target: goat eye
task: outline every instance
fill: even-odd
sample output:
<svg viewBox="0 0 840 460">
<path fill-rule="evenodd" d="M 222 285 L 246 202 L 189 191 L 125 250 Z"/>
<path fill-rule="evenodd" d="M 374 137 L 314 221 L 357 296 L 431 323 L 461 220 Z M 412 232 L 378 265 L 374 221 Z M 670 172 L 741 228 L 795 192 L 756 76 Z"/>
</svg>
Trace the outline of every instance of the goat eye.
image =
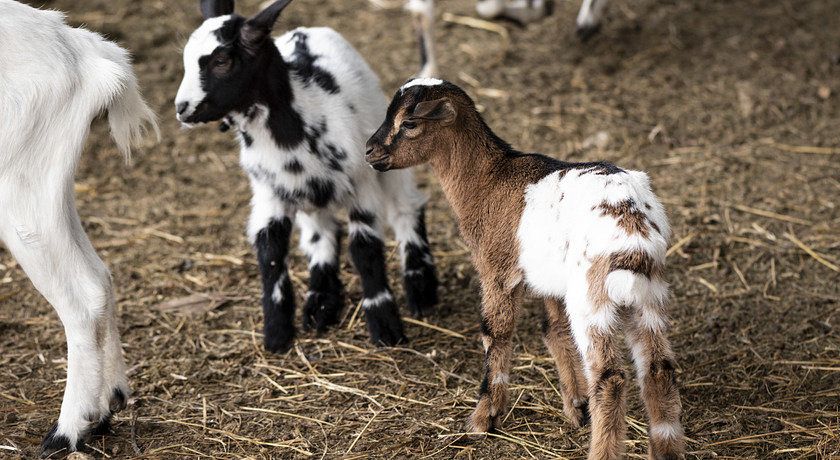
<svg viewBox="0 0 840 460">
<path fill-rule="evenodd" d="M 228 56 L 224 55 L 220 55 L 214 60 L 213 65 L 216 67 L 223 67 L 228 66 L 231 62 L 231 58 Z"/>
<path fill-rule="evenodd" d="M 402 128 L 410 130 L 416 128 L 417 126 L 418 125 L 414 122 L 410 121 L 404 121 L 402 124 Z"/>
</svg>

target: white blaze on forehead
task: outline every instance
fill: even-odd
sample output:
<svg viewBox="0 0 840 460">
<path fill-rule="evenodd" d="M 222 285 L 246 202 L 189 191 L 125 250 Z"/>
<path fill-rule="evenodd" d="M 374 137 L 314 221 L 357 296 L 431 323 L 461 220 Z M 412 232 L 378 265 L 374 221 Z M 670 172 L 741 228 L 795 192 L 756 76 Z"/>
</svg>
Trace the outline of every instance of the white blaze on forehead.
<svg viewBox="0 0 840 460">
<path fill-rule="evenodd" d="M 184 69 L 184 76 L 176 96 L 176 103 L 187 102 L 189 107 L 185 116 L 190 114 L 206 95 L 201 86 L 199 58 L 211 54 L 221 43 L 215 33 L 231 16 L 227 15 L 208 19 L 197 29 L 191 35 L 184 49 L 183 55 Z"/>
<path fill-rule="evenodd" d="M 410 81 L 403 85 L 400 89 L 402 91 L 411 87 L 416 86 L 432 86 L 441 85 L 443 82 L 443 80 L 435 78 L 417 78 Z"/>
</svg>

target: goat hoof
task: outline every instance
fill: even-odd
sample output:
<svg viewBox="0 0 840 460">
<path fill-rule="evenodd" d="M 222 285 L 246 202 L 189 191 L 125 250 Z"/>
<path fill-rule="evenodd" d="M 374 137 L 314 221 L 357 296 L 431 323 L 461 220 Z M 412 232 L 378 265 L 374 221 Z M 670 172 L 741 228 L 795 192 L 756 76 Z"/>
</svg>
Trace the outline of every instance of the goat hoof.
<svg viewBox="0 0 840 460">
<path fill-rule="evenodd" d="M 293 327 L 287 330 L 272 332 L 266 331 L 264 338 L 264 345 L 266 350 L 272 353 L 279 354 L 283 354 L 289 351 L 292 347 L 294 343 L 295 333 Z"/>
<path fill-rule="evenodd" d="M 332 325 L 338 324 L 339 320 L 339 316 L 344 304 L 344 300 L 342 295 L 335 293 L 326 293 L 312 292 L 308 297 L 304 307 L 303 322 L 303 327 L 305 331 L 309 331 L 313 329 L 318 333 L 324 332 Z"/>
<path fill-rule="evenodd" d="M 600 24 L 591 24 L 587 25 L 577 26 L 576 33 L 580 41 L 585 43 L 586 42 L 599 32 L 601 27 Z"/>
<path fill-rule="evenodd" d="M 109 409 L 112 414 L 119 412 L 126 408 L 127 404 L 127 396 L 126 398 L 127 391 L 120 388 L 114 388 L 111 397 L 109 401 Z"/>
<path fill-rule="evenodd" d="M 377 345 L 390 346 L 395 346 L 399 344 L 404 344 L 408 342 L 403 330 L 403 325 L 398 313 L 396 305 L 391 299 L 389 301 L 373 308 L 365 311 L 365 315 L 370 335 L 371 341 Z"/>
<path fill-rule="evenodd" d="M 564 404 L 564 411 L 571 424 L 576 428 L 581 428 L 585 426 L 589 423 L 590 419 L 588 400 L 584 399 L 581 401 L 577 401 L 574 403 Z"/>
<path fill-rule="evenodd" d="M 437 287 L 438 289 L 438 281 L 434 269 L 426 267 L 419 275 L 405 277 L 404 284 L 408 306 L 413 317 L 419 319 L 425 317 L 430 316 L 438 302 Z"/>
<path fill-rule="evenodd" d="M 62 455 L 79 450 L 84 447 L 84 441 L 81 437 L 75 444 L 71 443 L 70 439 L 64 435 L 58 434 L 58 425 L 54 424 L 41 443 L 40 456 L 42 458 L 54 458 L 55 454 L 60 454 Z"/>
</svg>

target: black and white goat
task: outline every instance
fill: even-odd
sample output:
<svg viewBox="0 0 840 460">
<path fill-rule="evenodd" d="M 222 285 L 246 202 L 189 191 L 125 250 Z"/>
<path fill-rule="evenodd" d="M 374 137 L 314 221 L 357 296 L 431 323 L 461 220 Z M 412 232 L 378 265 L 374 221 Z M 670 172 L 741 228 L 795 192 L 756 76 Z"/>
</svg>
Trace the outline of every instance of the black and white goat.
<svg viewBox="0 0 840 460">
<path fill-rule="evenodd" d="M 80 448 L 90 433 L 107 431 L 111 415 L 124 407 L 129 393 L 114 309 L 114 298 L 108 269 L 98 257 L 83 230 L 74 202 L 74 172 L 93 118 L 103 110 L 107 110 L 112 135 L 120 150 L 128 157 L 131 144 L 139 141 L 145 123 L 157 130 L 153 114 L 141 98 L 128 54 L 124 50 L 93 32 L 67 26 L 60 12 L 38 10 L 10 0 L 0 0 L 0 35 L 4 44 L 0 48 L 0 191 L 0 237 L 36 287 L 56 310 L 65 328 L 68 349 L 66 386 L 59 420 L 43 440 L 43 454 Z"/>
<path fill-rule="evenodd" d="M 401 251 L 406 295 L 412 314 L 423 315 L 437 302 L 437 278 L 425 230 L 424 213 L 425 197 L 417 190 L 411 172 L 377 173 L 364 164 L 364 142 L 384 118 L 387 104 L 376 76 L 364 60 L 342 36 L 330 28 L 299 28 L 273 39 L 270 31 L 288 0 L 278 0 L 250 19 L 234 14 L 233 0 L 204 0 L 199 3 L 205 22 L 192 34 L 184 50 L 185 75 L 176 97 L 177 117 L 185 126 L 222 120 L 224 126 L 236 127 L 241 144 L 241 164 L 248 176 L 253 194 L 247 233 L 255 247 L 263 282 L 264 342 L 268 351 L 281 352 L 293 344 L 295 299 L 286 264 L 293 221 L 301 228 L 300 245 L 309 258 L 310 284 L 303 315 L 303 328 L 321 331 L 338 322 L 344 303 L 343 287 L 339 277 L 340 226 L 334 214 L 343 207 L 349 211 L 349 252 L 362 280 L 364 314 L 373 342 L 392 345 L 405 341 L 402 322 L 386 276 L 382 223 L 386 219 L 394 230 Z"/>
</svg>

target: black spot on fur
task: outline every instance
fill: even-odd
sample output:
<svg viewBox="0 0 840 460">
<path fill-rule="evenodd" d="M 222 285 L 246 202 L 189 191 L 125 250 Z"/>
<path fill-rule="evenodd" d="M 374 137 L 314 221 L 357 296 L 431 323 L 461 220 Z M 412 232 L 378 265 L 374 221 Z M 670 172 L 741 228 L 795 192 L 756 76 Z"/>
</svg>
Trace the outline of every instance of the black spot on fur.
<svg viewBox="0 0 840 460">
<path fill-rule="evenodd" d="M 259 266 L 263 283 L 264 340 L 266 350 L 279 353 L 287 351 L 292 345 L 295 333 L 293 324 L 295 307 L 293 289 L 287 271 L 286 262 L 289 246 L 289 240 L 292 228 L 292 221 L 287 217 L 277 220 L 273 220 L 257 234 L 255 244 Z M 278 304 L 273 298 L 274 287 L 280 281 L 280 291 L 282 298 Z"/>
<path fill-rule="evenodd" d="M 349 214 L 349 218 L 351 222 L 360 223 L 369 226 L 373 226 L 376 220 L 375 214 L 364 210 L 356 209 L 352 209 Z"/>
<path fill-rule="evenodd" d="M 479 396 L 487 394 L 489 391 L 489 376 L 487 372 L 485 372 L 485 373 L 480 386 L 479 392 Z"/>
<path fill-rule="evenodd" d="M 320 241 L 321 237 L 322 236 L 318 233 L 314 233 L 311 238 L 310 241 L 310 243 L 314 244 Z"/>
<path fill-rule="evenodd" d="M 334 183 L 326 179 L 318 178 L 311 178 L 306 181 L 306 183 L 308 198 L 313 205 L 320 208 L 327 206 L 333 199 L 335 195 L 335 188 Z"/>
<path fill-rule="evenodd" d="M 481 314 L 480 321 L 480 331 L 483 335 L 488 337 L 492 337 L 492 332 L 490 328 L 489 324 L 486 318 L 482 315 Z"/>
<path fill-rule="evenodd" d="M 316 62 L 319 56 L 312 54 L 307 42 L 308 36 L 302 32 L 295 32 L 293 35 L 294 44 L 295 48 L 289 63 L 290 68 L 302 79 L 307 86 L 314 82 L 325 91 L 331 94 L 336 94 L 340 90 L 335 80 L 334 76 L 323 68 L 317 65 Z"/>
<path fill-rule="evenodd" d="M 293 158 L 293 159 L 286 163 L 283 167 L 285 171 L 294 174 L 301 174 L 304 170 L 303 166 L 297 159 Z"/>
</svg>

